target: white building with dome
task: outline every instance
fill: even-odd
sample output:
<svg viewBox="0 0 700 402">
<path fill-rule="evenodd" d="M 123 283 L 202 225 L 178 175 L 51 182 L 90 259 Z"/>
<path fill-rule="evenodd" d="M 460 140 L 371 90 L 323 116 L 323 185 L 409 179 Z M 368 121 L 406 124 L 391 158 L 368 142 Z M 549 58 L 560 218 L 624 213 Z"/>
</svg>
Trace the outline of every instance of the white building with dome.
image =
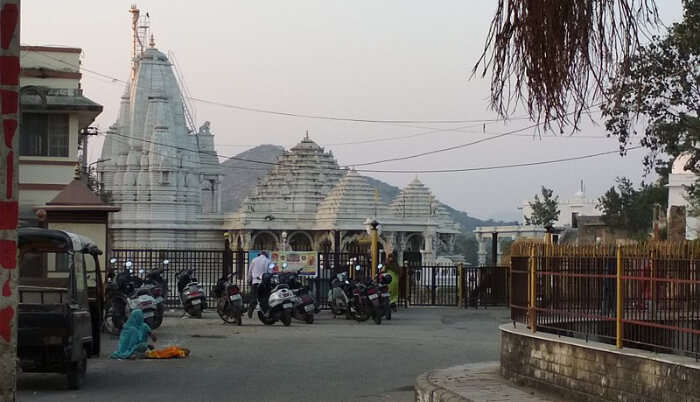
<svg viewBox="0 0 700 402">
<path fill-rule="evenodd" d="M 152 36 L 148 47 L 143 45 L 147 32 L 138 32 L 144 25 L 140 22 L 138 9 L 132 7 L 134 38 L 134 54 L 131 78 L 122 96 L 117 120 L 107 131 L 97 171 L 105 192 L 111 196 L 111 202 L 122 210 L 110 216 L 109 227 L 111 249 L 143 248 L 160 249 L 203 249 L 222 248 L 221 182 L 222 172 L 214 148 L 214 140 L 208 121 L 196 131 L 187 117 L 182 93 L 169 58 L 155 47 Z"/>
<path fill-rule="evenodd" d="M 354 251 L 367 246 L 368 222 L 375 218 L 380 224 L 379 247 L 387 254 L 395 253 L 399 261 L 403 261 L 405 252 L 420 253 L 423 264 L 434 262 L 440 256 L 452 256 L 454 249 L 455 237 L 460 231 L 440 203 L 416 177 L 389 205 L 379 199 L 377 191 L 355 171 L 340 167 L 331 152 L 326 151 L 307 136 L 296 145 L 281 155 L 277 163 L 266 176 L 260 178 L 255 188 L 243 202 L 240 210 L 224 218 L 233 249 L 251 250 L 336 251 L 341 252 Z"/>
<path fill-rule="evenodd" d="M 559 200 L 558 207 L 560 212 L 558 220 L 554 224 L 555 227 L 574 227 L 575 226 L 577 216 L 601 216 L 602 212 L 597 205 L 597 200 L 586 198 L 584 183 L 581 180 L 579 188 L 573 196 L 573 197 L 567 200 Z M 523 202 L 519 208 L 522 212 L 521 221 L 522 226 L 526 224 L 526 217 L 532 216 L 532 209 L 530 203 L 535 200 L 528 200 Z"/>
<path fill-rule="evenodd" d="M 667 217 L 671 216 L 670 211 L 672 206 L 680 206 L 686 208 L 686 239 L 690 240 L 694 240 L 698 238 L 699 223 L 697 217 L 691 215 L 688 210 L 689 206 L 686 187 L 693 185 L 698 178 L 696 174 L 685 167 L 691 159 L 691 155 L 687 153 L 683 153 L 674 160 L 669 178 L 668 191 L 668 206 Z"/>
</svg>

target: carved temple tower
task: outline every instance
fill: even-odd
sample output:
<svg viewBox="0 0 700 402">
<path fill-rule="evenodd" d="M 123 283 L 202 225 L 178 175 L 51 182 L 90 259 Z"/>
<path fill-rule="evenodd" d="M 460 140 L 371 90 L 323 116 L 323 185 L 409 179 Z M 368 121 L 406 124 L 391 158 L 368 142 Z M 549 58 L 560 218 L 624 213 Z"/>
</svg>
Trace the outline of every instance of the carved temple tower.
<svg viewBox="0 0 700 402">
<path fill-rule="evenodd" d="M 121 210 L 110 217 L 110 240 L 112 249 L 137 248 L 166 249 L 210 249 L 222 247 L 221 185 L 222 173 L 214 147 L 214 142 L 208 121 L 195 132 L 183 95 L 169 58 L 156 48 L 152 35 L 148 46 L 144 45 L 149 25 L 139 18 L 139 10 L 133 7 L 134 50 L 131 77 L 122 97 L 117 121 L 107 131 L 97 171 L 104 190 Z"/>
</svg>

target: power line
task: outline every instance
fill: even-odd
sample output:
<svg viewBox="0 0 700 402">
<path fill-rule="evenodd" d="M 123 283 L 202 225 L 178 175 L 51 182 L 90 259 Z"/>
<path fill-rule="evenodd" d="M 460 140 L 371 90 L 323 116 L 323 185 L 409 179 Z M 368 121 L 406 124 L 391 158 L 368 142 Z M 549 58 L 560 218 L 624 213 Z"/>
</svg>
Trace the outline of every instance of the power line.
<svg viewBox="0 0 700 402">
<path fill-rule="evenodd" d="M 518 120 L 529 120 L 529 117 L 515 117 L 508 119 L 458 120 L 449 121 L 423 120 L 380 120 L 349 118 L 330 116 L 299 114 L 252 108 L 206 100 L 199 98 L 188 97 L 188 99 L 235 109 L 279 115 L 295 117 L 310 118 L 327 120 L 390 124 L 402 127 L 428 129 L 428 131 L 405 136 L 399 136 L 347 142 L 324 144 L 324 146 L 341 146 L 366 144 L 408 139 L 443 132 L 455 132 L 480 134 L 476 132 L 462 129 L 483 126 L 482 133 L 486 134 L 485 125 L 500 122 Z M 87 72 L 109 79 L 113 82 L 130 83 L 124 80 L 70 63 L 43 53 L 34 53 L 67 65 L 82 69 Z M 436 128 L 416 126 L 408 126 L 404 124 L 415 123 L 448 123 L 456 123 L 462 122 L 481 123 L 474 125 L 468 125 L 455 128 Z M 390 161 L 416 158 L 425 155 L 415 155 L 407 157 L 395 158 L 384 161 L 380 161 L 357 164 L 351 166 L 366 166 Z M 505 135 L 495 135 L 470 143 L 459 145 L 451 149 L 457 149 L 502 137 Z M 573 135 L 568 138 L 608 138 L 603 136 L 593 136 Z M 527 137 L 535 137 L 529 135 L 517 134 L 515 133 L 528 130 L 527 128 L 513 132 L 507 135 Z M 436 150 L 424 154 L 427 155 L 452 150 L 447 148 L 446 150 Z M 600 105 L 593 105 L 586 109 L 590 111 Z M 236 145 L 227 145 L 228 146 L 242 147 L 247 145 Z M 547 138 L 553 138 L 556 136 L 548 136 Z M 528 128 L 538 127 L 533 125 Z"/>
<path fill-rule="evenodd" d="M 434 173 L 451 173 L 477 171 L 492 170 L 543 165 L 559 163 L 578 160 L 593 158 L 601 156 L 620 153 L 643 148 L 641 145 L 615 150 L 571 157 L 549 160 L 523 163 L 487 166 L 457 169 L 416 170 L 378 170 L 358 169 L 357 172 L 378 173 L 404 173 L 415 174 L 419 173 L 423 174 Z"/>
<path fill-rule="evenodd" d="M 354 169 L 358 172 L 369 173 L 389 173 L 412 174 L 454 173 L 463 172 L 478 171 L 495 170 L 520 167 L 526 167 L 543 165 L 561 163 L 571 161 L 587 159 L 630 151 L 643 148 L 641 145 L 614 150 L 556 159 L 532 162 L 475 167 L 454 169 L 416 170 L 389 170 L 367 169 Z M 251 160 L 243 158 L 236 158 L 234 159 L 246 162 L 259 163 L 289 169 L 294 169 L 296 165 L 287 165 L 277 162 L 271 162 Z M 219 164 L 200 162 L 200 165 L 213 166 L 224 168 L 262 170 L 270 170 L 263 168 L 226 166 Z M 343 171 L 349 169 L 346 167 L 339 167 L 335 168 L 323 167 L 316 167 L 320 170 L 338 170 Z M 201 152 L 181 147 L 170 146 L 192 152 Z M 133 137 L 112 133 L 127 138 L 133 138 Z M 135 138 L 137 140 L 154 143 L 146 140 Z M 173 158 L 171 155 L 161 154 L 166 157 Z M 164 144 L 166 147 L 171 145 Z"/>
<path fill-rule="evenodd" d="M 251 107 L 215 101 L 194 97 L 186 97 L 190 100 L 206 104 L 214 105 L 226 108 L 245 111 L 290 117 L 324 120 L 369 123 L 392 124 L 453 124 L 476 123 L 488 123 L 521 120 L 529 120 L 529 117 L 514 117 L 507 119 L 501 118 L 487 119 L 439 120 L 441 119 L 431 120 L 393 119 L 381 119 L 359 118 L 326 115 L 295 113 L 291 112 Z M 38 56 L 48 58 L 66 65 L 81 69 L 86 72 L 97 75 L 101 77 L 126 84 L 130 84 L 128 81 L 77 65 L 43 53 L 34 53 Z M 29 52 L 39 52 L 35 50 L 29 50 Z"/>
</svg>

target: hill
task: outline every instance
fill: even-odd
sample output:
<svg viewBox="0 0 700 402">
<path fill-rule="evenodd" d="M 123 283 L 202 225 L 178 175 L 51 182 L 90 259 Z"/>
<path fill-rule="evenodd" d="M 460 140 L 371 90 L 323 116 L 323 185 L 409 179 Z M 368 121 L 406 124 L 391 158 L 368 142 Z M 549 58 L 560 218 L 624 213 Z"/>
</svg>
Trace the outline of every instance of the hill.
<svg viewBox="0 0 700 402">
<path fill-rule="evenodd" d="M 275 162 L 284 150 L 282 146 L 264 144 L 243 152 L 221 163 L 225 166 L 222 190 L 225 197 L 222 201 L 222 208 L 224 212 L 233 212 L 237 210 L 248 193 L 253 190 L 259 177 L 264 176 L 270 169 L 269 165 L 243 161 L 239 159 L 253 160 L 267 162 Z M 462 232 L 469 236 L 477 226 L 506 225 L 516 223 L 490 220 L 483 220 L 470 216 L 465 212 L 453 208 L 447 205 L 443 204 L 453 220 L 460 225 Z M 370 185 L 378 190 L 380 199 L 389 204 L 400 192 L 399 188 L 379 180 L 365 176 Z"/>
</svg>

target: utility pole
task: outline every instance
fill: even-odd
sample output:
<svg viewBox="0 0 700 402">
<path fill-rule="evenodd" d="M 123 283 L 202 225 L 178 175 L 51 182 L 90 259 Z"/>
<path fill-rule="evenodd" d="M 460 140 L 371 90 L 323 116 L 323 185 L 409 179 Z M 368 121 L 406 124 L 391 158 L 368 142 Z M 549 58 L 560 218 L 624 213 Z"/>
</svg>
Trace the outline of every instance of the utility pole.
<svg viewBox="0 0 700 402">
<path fill-rule="evenodd" d="M 18 302 L 17 283 L 17 237 L 18 215 L 18 171 L 20 123 L 19 73 L 20 69 L 20 0 L 0 0 L 0 84 L 0 129 L 2 133 L 0 144 L 0 401 L 14 401 L 16 386 L 17 330 L 17 306 Z"/>
<path fill-rule="evenodd" d="M 87 183 L 89 175 L 87 159 L 88 155 L 88 140 L 89 136 L 93 136 L 98 134 L 97 128 L 93 127 L 86 127 L 80 130 L 80 140 L 82 145 L 81 166 L 81 181 Z"/>
</svg>

